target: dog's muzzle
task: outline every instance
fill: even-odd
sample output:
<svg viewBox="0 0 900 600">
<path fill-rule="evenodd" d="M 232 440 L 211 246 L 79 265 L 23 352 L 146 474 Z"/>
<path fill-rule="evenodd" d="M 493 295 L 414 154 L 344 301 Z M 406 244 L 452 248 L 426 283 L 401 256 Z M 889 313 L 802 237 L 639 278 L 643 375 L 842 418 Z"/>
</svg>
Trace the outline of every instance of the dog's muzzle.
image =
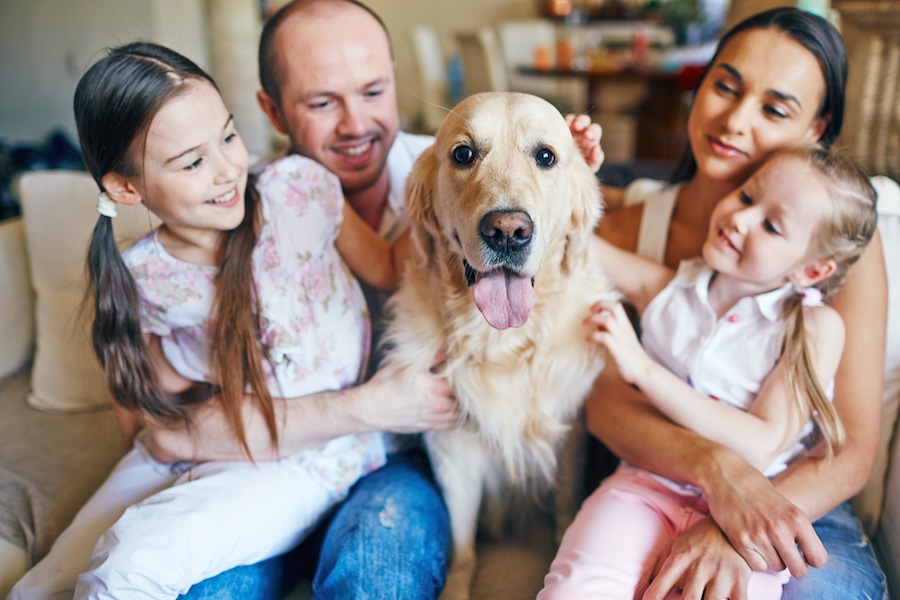
<svg viewBox="0 0 900 600">
<path fill-rule="evenodd" d="M 528 258 L 531 248 L 531 242 L 534 231 L 534 224 L 530 216 L 525 211 L 511 210 L 493 210 L 484 215 L 479 225 L 479 232 L 482 239 L 492 256 L 490 262 L 498 266 L 521 267 Z"/>
<path fill-rule="evenodd" d="M 500 330 L 524 325 L 537 300 L 534 288 L 534 279 L 521 274 L 519 269 L 529 257 L 534 226 L 530 217 L 522 211 L 499 210 L 486 213 L 479 225 L 479 232 L 487 249 L 489 270 L 485 272 L 476 271 L 467 261 L 463 260 L 466 283 L 472 288 L 475 303 L 491 327 Z"/>
</svg>

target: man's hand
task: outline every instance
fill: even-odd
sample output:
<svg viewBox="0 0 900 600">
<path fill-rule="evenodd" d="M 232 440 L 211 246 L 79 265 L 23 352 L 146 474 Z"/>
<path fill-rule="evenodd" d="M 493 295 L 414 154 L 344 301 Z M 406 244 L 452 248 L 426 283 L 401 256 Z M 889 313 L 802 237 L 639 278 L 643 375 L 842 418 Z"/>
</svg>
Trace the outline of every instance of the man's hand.
<svg viewBox="0 0 900 600">
<path fill-rule="evenodd" d="M 348 389 L 321 392 L 297 398 L 273 398 L 279 434 L 278 447 L 272 445 L 268 428 L 255 402 L 245 401 L 242 408 L 242 418 L 248 443 L 254 460 L 272 460 L 312 448 L 344 435 L 372 432 L 416 433 L 436 429 L 448 429 L 458 425 L 460 417 L 459 408 L 445 377 L 431 371 L 418 372 L 394 367 L 381 368 L 367 383 Z M 192 410 L 190 427 L 175 425 L 155 426 L 148 424 L 143 439 L 153 456 L 162 462 L 181 460 L 239 460 L 247 457 L 244 449 L 237 439 L 230 421 L 218 402 L 209 402 Z"/>
<path fill-rule="evenodd" d="M 361 391 L 365 392 L 371 430 L 376 431 L 388 431 L 398 433 L 416 433 L 432 430 L 453 428 L 459 424 L 460 416 L 459 406 L 452 394 L 452 390 L 445 377 L 435 372 L 434 366 L 430 371 L 420 372 L 394 367 L 384 367 L 362 386 Z"/>
<path fill-rule="evenodd" d="M 578 115 L 566 114 L 565 120 L 573 136 L 576 146 L 593 172 L 597 172 L 604 161 L 604 154 L 600 145 L 602 130 L 599 124 L 593 123 L 588 115 L 582 114 Z"/>
<path fill-rule="evenodd" d="M 682 589 L 681 600 L 721 599 L 746 600 L 748 584 L 751 570 L 749 566 L 734 549 L 713 521 L 707 517 L 679 535 L 673 542 L 669 556 L 659 565 L 650 585 L 644 593 L 643 600 L 664 600 L 673 589 Z"/>
</svg>

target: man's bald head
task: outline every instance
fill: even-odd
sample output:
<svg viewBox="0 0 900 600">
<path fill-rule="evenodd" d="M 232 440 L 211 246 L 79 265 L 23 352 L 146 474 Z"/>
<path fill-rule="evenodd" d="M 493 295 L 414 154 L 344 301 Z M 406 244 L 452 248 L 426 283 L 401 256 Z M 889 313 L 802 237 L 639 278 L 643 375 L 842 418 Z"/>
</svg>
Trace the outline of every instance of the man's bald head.
<svg viewBox="0 0 900 600">
<path fill-rule="evenodd" d="M 380 17 L 369 7 L 356 0 L 293 0 L 283 6 L 265 22 L 261 35 L 258 54 L 258 65 L 261 87 L 279 106 L 281 102 L 281 84 L 283 80 L 283 65 L 277 49 L 278 35 L 284 23 L 297 18 L 312 22 L 339 24 L 340 17 L 350 11 L 362 11 L 371 17 L 383 31 L 389 51 L 393 57 L 392 45 L 386 26 Z"/>
</svg>

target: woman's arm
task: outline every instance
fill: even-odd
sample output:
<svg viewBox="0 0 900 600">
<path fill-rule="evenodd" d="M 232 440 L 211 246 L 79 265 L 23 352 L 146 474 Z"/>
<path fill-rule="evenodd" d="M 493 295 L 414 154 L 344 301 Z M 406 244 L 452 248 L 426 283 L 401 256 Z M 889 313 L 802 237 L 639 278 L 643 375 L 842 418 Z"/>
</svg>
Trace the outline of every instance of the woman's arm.
<svg viewBox="0 0 900 600">
<path fill-rule="evenodd" d="M 343 220 L 336 242 L 336 247 L 344 260 L 355 274 L 372 287 L 385 292 L 391 292 L 396 290 L 405 260 L 409 255 L 410 249 L 409 230 L 405 231 L 392 245 L 371 229 L 348 203 L 344 201 Z"/>
<path fill-rule="evenodd" d="M 686 450 L 669 454 L 687 477 L 696 477 L 698 486 L 706 492 L 712 515 L 735 549 L 756 570 L 763 561 L 776 570 L 781 559 L 796 577 L 805 574 L 804 560 L 811 565 L 824 564 L 827 555 L 807 523 L 820 517 L 858 492 L 866 482 L 878 449 L 887 308 L 887 284 L 880 238 L 877 234 L 831 304 L 843 318 L 847 334 L 846 344 L 835 379 L 834 404 L 846 430 L 847 440 L 843 450 L 830 461 L 801 457 L 776 479 L 777 493 L 754 480 L 740 463 L 714 447 L 706 457 L 687 441 L 683 443 L 692 450 L 688 456 L 699 461 L 693 469 L 680 460 Z M 698 556 L 720 554 L 722 549 L 708 529 L 691 528 L 678 538 L 649 599 L 665 598 L 666 586 L 690 576 Z M 653 440 L 653 434 L 644 434 L 645 442 Z M 798 544 L 804 552 L 801 557 L 797 552 Z"/>
<path fill-rule="evenodd" d="M 827 555 L 805 514 L 784 497 L 762 473 L 729 449 L 666 419 L 649 403 L 644 395 L 623 381 L 614 363 L 607 365 L 598 378 L 586 405 L 587 426 L 608 448 L 625 461 L 671 479 L 696 486 L 706 493 L 713 516 L 722 513 L 730 517 L 723 529 L 736 552 L 731 561 L 742 560 L 755 570 L 789 567 L 795 576 L 805 576 L 807 563 L 813 566 L 824 564 Z M 670 569 L 681 569 L 673 578 L 681 582 L 686 573 L 694 574 L 693 566 L 698 558 L 707 555 L 712 557 L 721 555 L 720 539 L 712 535 L 696 538 L 692 528 L 681 535 L 691 537 L 691 542 L 684 545 L 692 551 L 690 557 L 672 557 L 666 563 Z M 672 573 L 665 571 L 664 576 L 673 577 Z"/>
<path fill-rule="evenodd" d="M 671 280 L 675 271 L 660 263 L 621 248 L 594 234 L 591 241 L 591 250 L 593 258 L 597 261 L 612 284 L 639 312 L 643 311 L 649 303 Z"/>
<path fill-rule="evenodd" d="M 882 391 L 885 357 L 887 310 L 887 280 L 880 237 L 877 233 L 861 259 L 853 268 L 844 285 L 830 304 L 842 317 L 846 326 L 845 348 L 835 379 L 834 405 L 844 425 L 847 439 L 843 450 L 830 462 L 812 459 L 799 460 L 784 474 L 777 479 L 778 488 L 796 503 L 813 519 L 821 517 L 837 505 L 856 494 L 865 485 L 875 460 L 879 442 Z"/>
<path fill-rule="evenodd" d="M 637 244 L 644 205 L 639 204 L 632 206 L 622 206 L 624 199 L 624 190 L 613 190 L 612 195 L 608 197 L 610 203 L 617 202 L 619 207 L 614 209 L 613 204 L 608 204 L 609 211 L 605 213 L 595 230 L 596 234 L 623 250 L 635 252 L 637 248 Z M 603 187 L 604 201 L 607 201 L 607 188 Z"/>
</svg>

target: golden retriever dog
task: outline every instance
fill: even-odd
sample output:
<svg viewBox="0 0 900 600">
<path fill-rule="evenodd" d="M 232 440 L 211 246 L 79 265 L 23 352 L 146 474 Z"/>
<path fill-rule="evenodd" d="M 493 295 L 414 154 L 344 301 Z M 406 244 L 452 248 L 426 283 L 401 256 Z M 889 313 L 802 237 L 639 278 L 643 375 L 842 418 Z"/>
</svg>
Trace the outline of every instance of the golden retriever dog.
<svg viewBox="0 0 900 600">
<path fill-rule="evenodd" d="M 428 452 L 449 512 L 454 550 L 444 598 L 468 598 L 475 565 L 475 536 L 482 504 L 494 529 L 516 494 L 525 497 L 552 488 L 557 476 L 557 451 L 603 363 L 599 350 L 585 340 L 588 334 L 584 320 L 593 301 L 615 296 L 603 274 L 589 257 L 589 239 L 602 212 L 598 182 L 584 161 L 561 114 L 546 101 L 526 94 L 493 92 L 470 96 L 450 112 L 437 133 L 435 144 L 419 158 L 410 177 L 406 194 L 416 255 L 407 264 L 401 285 L 389 304 L 391 319 L 386 334 L 387 362 L 426 370 L 438 354 L 447 357 L 442 366 L 463 412 L 459 429 L 425 433 Z"/>
</svg>

